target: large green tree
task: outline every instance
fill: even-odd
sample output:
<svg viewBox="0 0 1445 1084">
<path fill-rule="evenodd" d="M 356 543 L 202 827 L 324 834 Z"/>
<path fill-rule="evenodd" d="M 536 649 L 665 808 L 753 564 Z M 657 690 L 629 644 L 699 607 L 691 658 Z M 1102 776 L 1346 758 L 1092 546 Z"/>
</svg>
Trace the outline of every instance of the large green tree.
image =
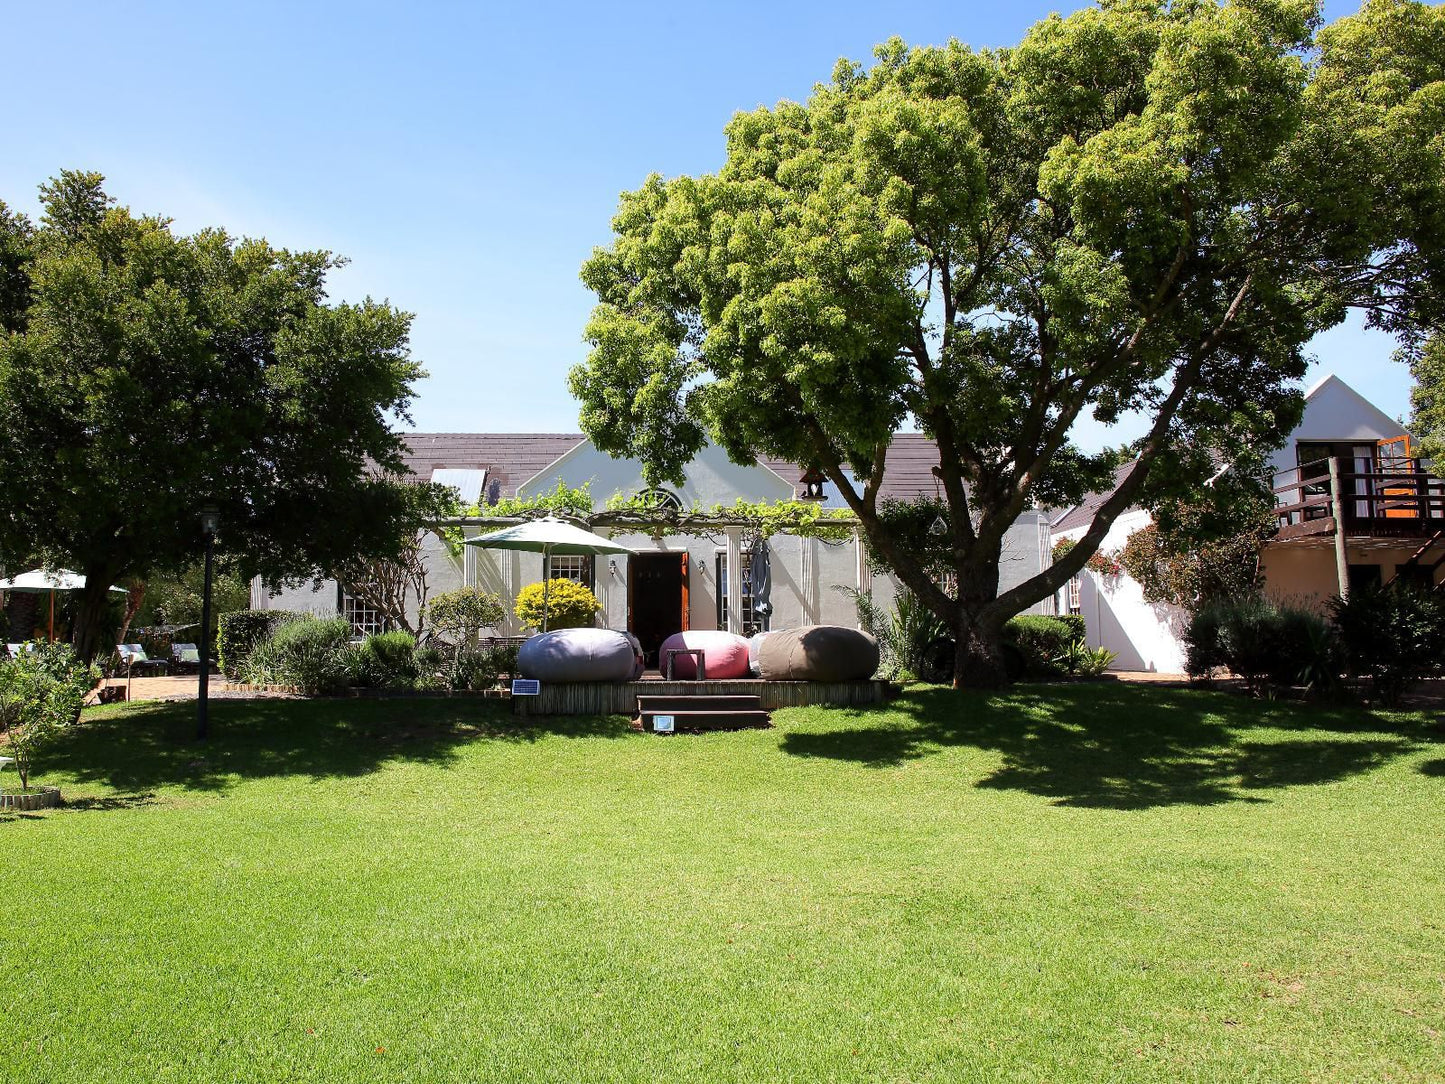
<svg viewBox="0 0 1445 1084">
<path fill-rule="evenodd" d="M 1410 362 L 1414 383 L 1411 394 L 1412 408 L 1411 425 L 1417 439 L 1416 454 L 1433 462 L 1436 473 L 1445 472 L 1445 337 L 1434 337 L 1419 351 L 1411 357 Z"/>
<path fill-rule="evenodd" d="M 1214 450 L 1277 443 L 1299 415 L 1304 343 L 1358 306 L 1371 324 L 1410 337 L 1440 320 L 1445 19 L 1440 8 L 1382 0 L 1323 30 L 1310 0 L 1116 1 L 1036 24 L 1014 49 L 880 47 L 871 70 L 843 61 L 809 100 L 738 114 L 727 127 L 726 163 L 716 175 L 652 178 L 622 198 L 611 245 L 592 254 L 581 275 L 600 300 L 586 329 L 592 353 L 570 376 L 585 431 L 605 451 L 642 457 L 652 479 L 674 479 L 708 438 L 742 463 L 766 453 L 823 469 L 861 521 L 875 552 L 957 636 L 956 682 L 1000 682 L 999 634 L 1007 617 L 1050 595 L 1081 567 L 1128 505 L 1185 491 L 1214 471 Z M 1027 506 L 1070 502 L 1106 479 L 1109 456 L 1084 454 L 1069 439 L 1080 417 L 1112 422 L 1129 411 L 1148 418 L 1137 471 L 1101 508 L 1078 547 L 1052 567 L 1000 593 L 1004 533 Z M 892 432 L 911 420 L 938 443 L 946 533 L 918 532 L 916 512 L 879 500 Z"/>
<path fill-rule="evenodd" d="M 182 571 L 202 552 L 199 510 L 211 503 L 222 515 L 218 545 L 238 573 L 280 579 L 320 574 L 361 554 L 391 556 L 412 528 L 421 491 L 405 483 L 392 419 L 405 416 L 421 368 L 408 356 L 409 315 L 383 303 L 330 304 L 325 297 L 326 276 L 341 261 L 327 252 L 291 252 L 210 229 L 179 237 L 164 218 L 134 215 L 107 196 L 98 173 L 65 172 L 41 187 L 43 215 L 36 226 L 0 210 L 0 503 L 0 560 L 17 561 L 33 555 L 85 572 L 89 586 L 76 602 L 74 636 L 82 655 L 92 658 L 113 631 L 106 587 L 119 580 Z"/>
</svg>

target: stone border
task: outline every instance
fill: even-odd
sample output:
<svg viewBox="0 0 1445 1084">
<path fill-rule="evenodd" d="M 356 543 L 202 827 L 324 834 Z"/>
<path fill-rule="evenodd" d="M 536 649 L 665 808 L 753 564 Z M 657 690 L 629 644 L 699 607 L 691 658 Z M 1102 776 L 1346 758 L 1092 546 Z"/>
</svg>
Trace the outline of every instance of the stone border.
<svg viewBox="0 0 1445 1084">
<path fill-rule="evenodd" d="M 56 807 L 61 803 L 61 790 L 56 786 L 42 786 L 28 793 L 12 794 L 0 793 L 0 810 L 30 811 Z"/>
</svg>

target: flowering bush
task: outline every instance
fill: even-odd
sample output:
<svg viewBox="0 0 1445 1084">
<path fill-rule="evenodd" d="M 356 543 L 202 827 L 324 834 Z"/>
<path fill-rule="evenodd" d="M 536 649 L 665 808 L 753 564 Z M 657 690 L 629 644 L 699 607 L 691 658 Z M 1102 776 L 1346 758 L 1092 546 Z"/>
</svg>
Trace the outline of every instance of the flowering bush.
<svg viewBox="0 0 1445 1084">
<path fill-rule="evenodd" d="M 1086 568 L 1100 575 L 1107 576 L 1118 576 L 1123 569 L 1117 554 L 1107 554 L 1097 550 L 1086 562 Z M 1054 544 L 1052 551 L 1053 562 L 1057 562 L 1077 546 L 1077 539 L 1061 539 Z"/>
<path fill-rule="evenodd" d="M 518 594 L 515 604 L 515 613 L 524 628 L 541 629 L 544 623 L 544 597 L 546 614 L 546 628 L 553 629 L 592 626 L 595 614 L 601 610 L 601 605 L 592 591 L 585 586 L 568 579 L 554 578 L 549 583 L 541 582 L 528 585 Z"/>
</svg>

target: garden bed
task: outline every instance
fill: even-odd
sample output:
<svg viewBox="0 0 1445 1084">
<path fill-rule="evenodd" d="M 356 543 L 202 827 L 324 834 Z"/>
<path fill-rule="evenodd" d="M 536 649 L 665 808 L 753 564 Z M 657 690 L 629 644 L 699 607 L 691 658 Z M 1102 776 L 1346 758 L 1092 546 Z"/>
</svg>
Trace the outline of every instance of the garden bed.
<svg viewBox="0 0 1445 1084">
<path fill-rule="evenodd" d="M 23 792 L 0 791 L 0 810 L 29 811 L 57 807 L 61 801 L 61 790 L 56 786 L 39 786 Z"/>
</svg>

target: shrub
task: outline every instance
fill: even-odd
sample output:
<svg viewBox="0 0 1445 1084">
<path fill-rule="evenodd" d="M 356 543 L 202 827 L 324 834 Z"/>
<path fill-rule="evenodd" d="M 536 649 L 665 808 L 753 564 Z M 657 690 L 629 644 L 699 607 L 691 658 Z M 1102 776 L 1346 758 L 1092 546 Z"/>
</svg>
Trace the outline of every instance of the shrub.
<svg viewBox="0 0 1445 1084">
<path fill-rule="evenodd" d="M 217 663 L 225 675 L 232 680 L 239 679 L 250 655 L 256 646 L 270 639 L 280 626 L 291 621 L 308 619 L 310 615 L 278 610 L 241 610 L 220 615 L 218 624 L 217 647 Z"/>
<path fill-rule="evenodd" d="M 946 656 L 948 669 L 951 674 L 953 648 L 947 625 L 905 588 L 899 590 L 891 613 L 885 611 L 873 601 L 871 594 L 840 584 L 837 589 L 853 599 L 857 611 L 860 628 L 878 639 L 880 650 L 879 676 L 887 680 L 904 680 L 916 678 L 929 681 L 942 680 L 936 657 Z"/>
<path fill-rule="evenodd" d="M 595 614 L 601 610 L 601 605 L 592 591 L 585 586 L 568 579 L 554 578 L 548 583 L 540 582 L 528 585 L 518 594 L 515 604 L 515 613 L 524 628 L 542 629 L 544 621 L 544 595 L 546 599 L 546 628 L 555 629 L 592 626 Z"/>
<path fill-rule="evenodd" d="M 502 622 L 506 615 L 505 607 L 499 596 L 478 587 L 465 587 L 435 595 L 427 605 L 427 618 L 434 633 L 452 644 L 477 638 L 484 629 L 494 628 Z"/>
<path fill-rule="evenodd" d="M 1218 600 L 1199 607 L 1184 634 L 1187 655 L 1186 668 L 1192 677 L 1204 677 L 1222 666 L 1245 680 L 1252 690 L 1269 693 L 1277 687 L 1303 685 L 1317 691 L 1332 685 L 1340 667 L 1340 642 L 1329 622 L 1317 614 L 1252 595 L 1236 599 Z"/>
<path fill-rule="evenodd" d="M 352 628 L 348 621 L 339 618 L 323 620 L 311 617 L 291 620 L 280 625 L 268 639 L 252 649 L 244 668 L 246 679 L 257 684 L 294 684 L 306 695 L 323 695 L 337 692 L 349 685 L 353 672 Z"/>
<path fill-rule="evenodd" d="M 100 678 L 99 668 L 82 664 L 69 644 L 37 644 L 34 651 L 22 651 L 18 657 L 0 662 L 0 727 L 6 738 L 7 754 L 14 758 L 23 791 L 29 789 L 29 779 L 35 760 L 62 729 L 78 720 L 84 699 Z"/>
<path fill-rule="evenodd" d="M 1005 624 L 1003 635 L 1006 645 L 1010 645 L 1017 650 L 1025 675 L 1048 676 L 1058 673 L 1060 669 L 1057 660 L 1064 657 L 1074 643 L 1083 643 L 1086 638 L 1085 622 L 1081 615 L 1023 615 L 1012 619 Z"/>
<path fill-rule="evenodd" d="M 1445 600 L 1436 594 L 1396 579 L 1386 586 L 1352 591 L 1347 601 L 1333 600 L 1333 617 L 1352 673 L 1369 678 L 1376 696 L 1384 703 L 1394 705 L 1411 685 L 1441 666 L 1442 647 L 1445 643 Z"/>
<path fill-rule="evenodd" d="M 1083 639 L 1072 642 L 1061 655 L 1052 660 L 1055 666 L 1070 676 L 1092 678 L 1102 676 L 1117 657 L 1117 653 L 1104 647 L 1090 648 Z"/>
<path fill-rule="evenodd" d="M 372 688 L 409 689 L 415 687 L 418 676 L 415 639 L 403 630 L 371 635 L 354 651 L 355 659 L 354 675 L 358 683 Z"/>
</svg>

